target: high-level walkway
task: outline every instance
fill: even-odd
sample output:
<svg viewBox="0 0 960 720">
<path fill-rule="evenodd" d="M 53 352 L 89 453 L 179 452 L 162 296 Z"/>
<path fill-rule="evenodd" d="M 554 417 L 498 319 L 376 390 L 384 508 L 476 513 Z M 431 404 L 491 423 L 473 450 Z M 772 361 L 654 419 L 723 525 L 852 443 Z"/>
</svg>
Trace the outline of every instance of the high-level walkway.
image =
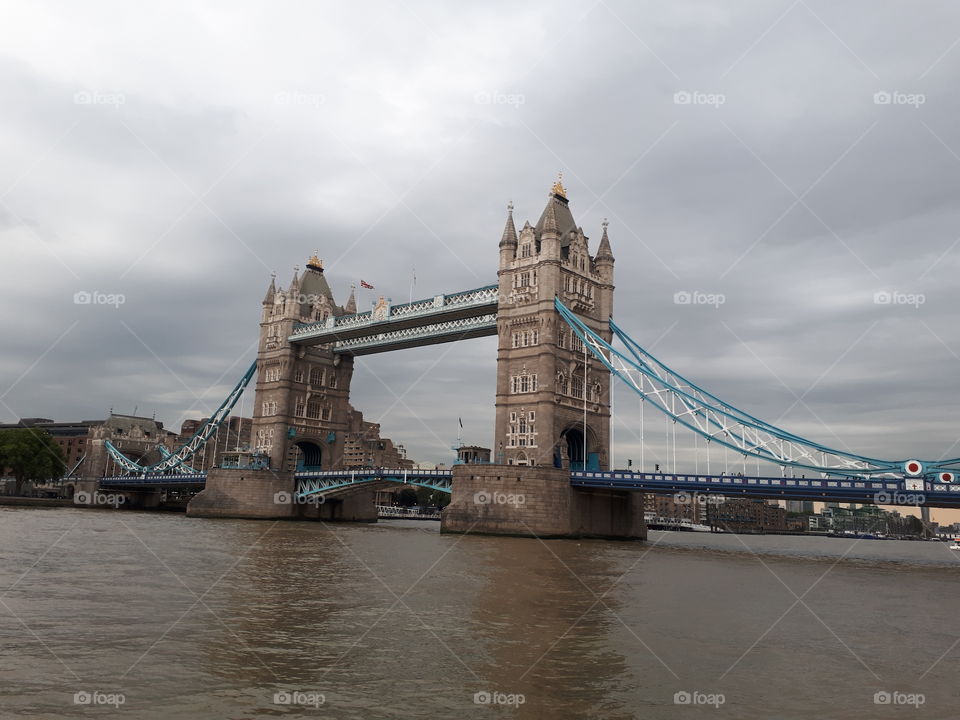
<svg viewBox="0 0 960 720">
<path fill-rule="evenodd" d="M 324 322 L 298 325 L 288 339 L 289 343 L 301 345 L 332 345 L 334 352 L 357 356 L 486 336 L 495 335 L 499 285 L 491 285 L 483 287 L 398 305 L 391 305 L 383 299 L 373 310 L 352 315 L 331 316 Z"/>
</svg>

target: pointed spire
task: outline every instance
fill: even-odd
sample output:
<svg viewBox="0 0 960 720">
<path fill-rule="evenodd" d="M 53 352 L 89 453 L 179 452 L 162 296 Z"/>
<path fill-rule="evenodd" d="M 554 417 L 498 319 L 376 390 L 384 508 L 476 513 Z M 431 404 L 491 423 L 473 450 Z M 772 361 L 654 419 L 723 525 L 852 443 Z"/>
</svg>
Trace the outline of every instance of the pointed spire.
<svg viewBox="0 0 960 720">
<path fill-rule="evenodd" d="M 299 266 L 295 266 L 292 280 L 289 287 L 289 291 L 294 294 L 298 294 L 300 286 L 299 275 Z"/>
<path fill-rule="evenodd" d="M 345 313 L 350 314 L 357 314 L 357 309 L 355 295 L 355 286 L 351 284 L 351 290 L 350 295 L 345 307 Z"/>
<path fill-rule="evenodd" d="M 514 207 L 512 201 L 507 205 L 508 215 L 502 237 L 499 245 L 500 247 L 511 246 L 516 246 L 518 241 L 512 213 Z"/>
<path fill-rule="evenodd" d="M 273 305 L 277 291 L 275 282 L 276 278 L 276 273 L 272 271 L 270 284 L 267 290 L 263 301 L 263 305 Z"/>
<path fill-rule="evenodd" d="M 548 202 L 544 212 L 543 219 L 542 231 L 544 234 L 549 233 L 556 235 L 558 234 L 558 225 L 556 215 L 554 198 L 552 196 L 548 201 Z"/>
<path fill-rule="evenodd" d="M 608 221 L 605 217 L 602 224 L 603 231 L 595 260 L 605 260 L 613 262 L 614 260 L 608 236 Z"/>
</svg>

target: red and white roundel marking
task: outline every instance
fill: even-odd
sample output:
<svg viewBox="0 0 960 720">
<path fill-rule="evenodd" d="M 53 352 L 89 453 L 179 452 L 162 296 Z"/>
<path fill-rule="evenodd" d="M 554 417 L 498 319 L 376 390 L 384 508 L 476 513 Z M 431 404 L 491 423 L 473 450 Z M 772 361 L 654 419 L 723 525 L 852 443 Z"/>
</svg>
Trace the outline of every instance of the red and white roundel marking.
<svg viewBox="0 0 960 720">
<path fill-rule="evenodd" d="M 923 468 L 922 464 L 916 460 L 909 460 L 904 463 L 904 469 L 906 473 L 911 476 L 917 476 L 922 472 Z"/>
<path fill-rule="evenodd" d="M 954 478 L 953 473 L 945 472 L 939 473 L 939 480 L 944 483 L 949 483 L 953 482 Z"/>
</svg>

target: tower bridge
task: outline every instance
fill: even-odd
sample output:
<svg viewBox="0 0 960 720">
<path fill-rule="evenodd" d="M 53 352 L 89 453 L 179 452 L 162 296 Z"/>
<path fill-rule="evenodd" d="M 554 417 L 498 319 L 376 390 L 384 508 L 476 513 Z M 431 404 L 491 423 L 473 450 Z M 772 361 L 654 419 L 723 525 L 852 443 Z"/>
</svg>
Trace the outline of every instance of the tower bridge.
<svg viewBox="0 0 960 720">
<path fill-rule="evenodd" d="M 511 203 L 499 244 L 497 283 L 396 305 L 382 297 L 370 311 L 358 312 L 353 291 L 344 306 L 336 303 L 319 259 L 314 255 L 284 290 L 272 277 L 262 304 L 257 359 L 218 410 L 181 449 L 162 452 L 154 464 L 128 457 L 103 440 L 86 464 L 84 478 L 95 486 L 127 491 L 204 487 L 187 508 L 190 516 L 309 517 L 374 520 L 373 489 L 392 483 L 406 483 L 452 493 L 452 502 L 443 515 L 443 528 L 449 531 L 570 536 L 644 537 L 641 492 L 704 492 L 738 496 L 893 504 L 903 497 L 920 506 L 960 507 L 960 483 L 953 482 L 960 460 L 876 459 L 836 450 L 800 437 L 742 411 L 681 376 L 642 347 L 613 321 L 614 258 L 605 220 L 593 254 L 588 237 L 574 219 L 564 187 L 558 179 L 537 222 L 516 228 Z M 348 401 L 355 356 L 494 335 L 498 337 L 493 463 L 455 466 L 450 472 L 401 469 L 349 469 L 344 466 L 344 438 L 356 413 Z M 680 428 L 705 440 L 707 469 L 703 474 L 628 472 L 610 469 L 610 391 L 614 377 Z M 190 461 L 228 416 L 255 375 L 252 442 L 256 463 L 216 468 L 207 474 L 192 472 Z M 779 469 L 781 475 L 710 472 L 711 447 L 759 463 Z M 121 472 L 107 474 L 105 459 Z M 524 502 L 496 502 L 500 496 Z"/>
</svg>

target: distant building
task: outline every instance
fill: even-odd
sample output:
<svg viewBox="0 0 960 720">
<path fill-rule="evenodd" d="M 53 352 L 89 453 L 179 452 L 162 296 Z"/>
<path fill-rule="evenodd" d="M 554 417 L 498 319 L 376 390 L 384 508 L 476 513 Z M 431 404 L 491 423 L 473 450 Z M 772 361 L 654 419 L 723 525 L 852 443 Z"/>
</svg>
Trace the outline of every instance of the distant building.
<svg viewBox="0 0 960 720">
<path fill-rule="evenodd" d="M 357 469 L 378 467 L 411 469 L 415 466 L 414 461 L 407 459 L 404 445 L 396 445 L 388 438 L 382 438 L 380 434 L 380 424 L 365 421 L 361 412 L 352 409 L 349 415 L 349 428 L 344 437 L 342 466 L 347 469 Z"/>
<path fill-rule="evenodd" d="M 205 472 L 222 463 L 225 454 L 250 448 L 252 433 L 252 418 L 245 418 L 237 416 L 232 416 L 223 422 L 203 448 L 185 463 L 188 467 Z M 210 418 L 188 419 L 182 423 L 180 432 L 176 439 L 175 446 L 179 447 L 189 442 L 194 435 L 208 422 Z"/>
<path fill-rule="evenodd" d="M 736 498 L 727 500 L 710 508 L 710 525 L 729 532 L 753 532 L 782 531 L 787 529 L 786 522 L 786 509 L 761 499 L 746 499 Z"/>
<path fill-rule="evenodd" d="M 644 496 L 644 513 L 652 513 L 655 518 L 662 518 L 670 520 L 681 520 L 686 519 L 698 524 L 707 524 L 707 505 L 702 501 L 703 495 L 697 494 L 659 495 L 647 492 Z"/>
<path fill-rule="evenodd" d="M 889 511 L 874 505 L 865 505 L 854 509 L 835 507 L 824 507 L 822 514 L 809 516 L 809 528 L 814 531 L 828 531 L 836 533 L 885 535 L 896 536 L 917 536 L 921 531 L 921 524 L 919 519 L 913 516 L 901 516 L 897 511 Z"/>
<path fill-rule="evenodd" d="M 458 462 L 465 464 L 490 463 L 491 453 L 491 449 L 478 446 L 462 446 L 457 449 Z"/>
<path fill-rule="evenodd" d="M 807 517 L 788 517 L 786 520 L 786 528 L 788 531 L 801 532 L 806 532 L 809 528 L 809 522 Z"/>
</svg>

